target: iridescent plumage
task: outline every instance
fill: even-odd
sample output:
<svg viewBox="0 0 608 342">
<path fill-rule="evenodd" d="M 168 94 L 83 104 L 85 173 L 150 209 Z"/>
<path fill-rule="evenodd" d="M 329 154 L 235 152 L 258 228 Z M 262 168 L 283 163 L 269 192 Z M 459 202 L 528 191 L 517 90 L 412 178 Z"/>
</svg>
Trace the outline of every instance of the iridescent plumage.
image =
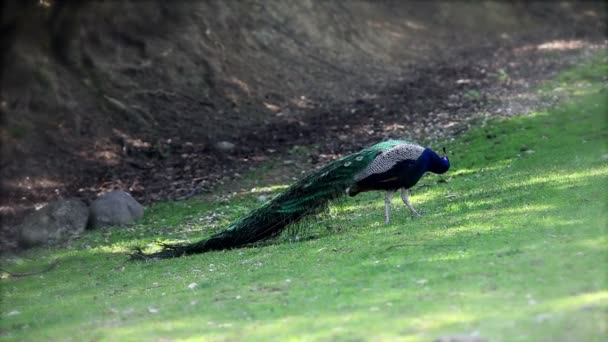
<svg viewBox="0 0 608 342">
<path fill-rule="evenodd" d="M 412 211 L 416 213 L 407 200 L 407 189 L 414 185 L 426 171 L 444 173 L 449 167 L 449 162 L 446 157 L 441 158 L 433 151 L 405 141 L 389 140 L 372 146 L 334 161 L 317 171 L 306 176 L 273 198 L 265 204 L 233 223 L 224 230 L 208 238 L 195 243 L 182 245 L 166 245 L 160 253 L 146 254 L 138 250 L 133 256 L 137 259 L 158 258 L 168 258 L 217 250 L 236 248 L 274 237 L 291 224 L 295 223 L 306 217 L 322 211 L 331 201 L 347 194 L 354 196 L 361 192 L 375 190 L 385 190 L 392 195 L 399 188 L 405 189 L 404 201 Z"/>
</svg>

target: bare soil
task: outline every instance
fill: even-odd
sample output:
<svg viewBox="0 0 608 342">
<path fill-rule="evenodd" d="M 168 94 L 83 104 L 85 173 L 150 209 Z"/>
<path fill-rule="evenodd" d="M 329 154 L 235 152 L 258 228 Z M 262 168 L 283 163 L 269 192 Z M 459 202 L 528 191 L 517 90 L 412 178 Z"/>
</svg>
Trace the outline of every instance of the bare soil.
<svg viewBox="0 0 608 342">
<path fill-rule="evenodd" d="M 383 139 L 398 138 L 427 142 L 464 132 L 472 123 L 489 115 L 513 115 L 549 105 L 557 99 L 532 97 L 529 90 L 606 45 L 606 8 L 603 2 L 562 3 L 494 2 L 322 2 L 179 2 L 169 5 L 165 1 L 89 3 L 74 5 L 52 0 L 47 7 L 26 0 L 20 5 L 6 5 L 2 26 L 3 44 L 1 158 L 2 196 L 1 203 L 3 249 L 14 248 L 15 223 L 36 206 L 58 198 L 78 197 L 88 201 L 110 189 L 124 189 L 145 203 L 168 199 L 181 199 L 209 191 L 217 184 L 231 181 L 268 160 L 282 160 L 287 171 L 272 181 L 276 182 Z"/>
</svg>

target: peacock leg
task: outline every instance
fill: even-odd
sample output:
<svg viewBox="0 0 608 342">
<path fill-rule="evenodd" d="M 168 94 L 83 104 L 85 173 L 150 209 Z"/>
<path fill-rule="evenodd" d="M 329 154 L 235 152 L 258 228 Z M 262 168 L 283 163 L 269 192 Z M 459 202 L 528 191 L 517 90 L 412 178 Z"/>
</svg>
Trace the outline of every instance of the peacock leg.
<svg viewBox="0 0 608 342">
<path fill-rule="evenodd" d="M 414 208 L 411 204 L 409 200 L 409 196 L 408 189 L 402 188 L 401 191 L 401 197 L 404 203 L 411 211 L 415 216 L 421 216 Z"/>
<path fill-rule="evenodd" d="M 390 220 L 390 207 L 392 198 L 395 192 L 395 190 L 388 190 L 386 194 L 385 201 L 385 223 L 388 224 Z"/>
</svg>

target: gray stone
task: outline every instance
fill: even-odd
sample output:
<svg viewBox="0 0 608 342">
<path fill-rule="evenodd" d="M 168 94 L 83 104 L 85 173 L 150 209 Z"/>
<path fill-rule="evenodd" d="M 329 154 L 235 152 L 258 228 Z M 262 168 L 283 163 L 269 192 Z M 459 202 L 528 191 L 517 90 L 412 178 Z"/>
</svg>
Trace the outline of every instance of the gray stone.
<svg viewBox="0 0 608 342">
<path fill-rule="evenodd" d="M 122 191 L 113 191 L 103 195 L 94 201 L 89 208 L 91 212 L 89 222 L 89 227 L 94 228 L 98 228 L 110 226 L 123 226 L 131 224 L 142 217 L 144 212 L 143 206 L 136 201 L 129 193 Z"/>
<path fill-rule="evenodd" d="M 20 244 L 25 247 L 30 247 L 42 245 L 55 245 L 66 241 L 72 238 L 80 236 L 85 230 L 89 214 L 89 210 L 85 204 L 81 201 L 76 199 L 69 199 L 52 202 L 46 206 L 28 215 L 17 229 L 20 233 Z"/>
<path fill-rule="evenodd" d="M 221 151 L 226 152 L 230 152 L 234 150 L 236 146 L 235 144 L 227 141 L 221 141 L 216 144 L 216 148 Z"/>
<path fill-rule="evenodd" d="M 104 95 L 104 98 L 116 108 L 123 111 L 127 111 L 128 109 L 128 107 L 122 102 L 116 99 L 106 95 Z"/>
<path fill-rule="evenodd" d="M 268 200 L 268 196 L 264 195 L 259 195 L 258 197 L 257 195 L 257 200 L 260 202 L 266 202 Z"/>
</svg>

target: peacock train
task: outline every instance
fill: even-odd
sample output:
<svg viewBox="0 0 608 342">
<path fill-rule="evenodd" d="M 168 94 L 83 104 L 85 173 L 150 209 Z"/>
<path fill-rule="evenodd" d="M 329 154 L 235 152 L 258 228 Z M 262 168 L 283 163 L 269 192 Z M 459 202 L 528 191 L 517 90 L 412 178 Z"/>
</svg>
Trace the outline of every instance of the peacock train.
<svg viewBox="0 0 608 342">
<path fill-rule="evenodd" d="M 263 205 L 229 225 L 226 229 L 203 240 L 189 244 L 167 245 L 159 252 L 147 254 L 138 248 L 131 258 L 142 260 L 158 258 L 171 258 L 213 251 L 237 248 L 275 237 L 287 227 L 309 216 L 319 213 L 333 200 L 346 195 L 355 196 L 360 193 L 370 191 L 385 191 L 385 222 L 390 223 L 390 203 L 395 192 L 399 190 L 404 203 L 415 216 L 419 215 L 409 201 L 408 190 L 416 184 L 426 172 L 442 174 L 449 170 L 450 164 L 448 156 L 441 157 L 434 151 L 414 143 L 397 140 L 388 140 L 336 160 L 301 179 Z"/>
</svg>

